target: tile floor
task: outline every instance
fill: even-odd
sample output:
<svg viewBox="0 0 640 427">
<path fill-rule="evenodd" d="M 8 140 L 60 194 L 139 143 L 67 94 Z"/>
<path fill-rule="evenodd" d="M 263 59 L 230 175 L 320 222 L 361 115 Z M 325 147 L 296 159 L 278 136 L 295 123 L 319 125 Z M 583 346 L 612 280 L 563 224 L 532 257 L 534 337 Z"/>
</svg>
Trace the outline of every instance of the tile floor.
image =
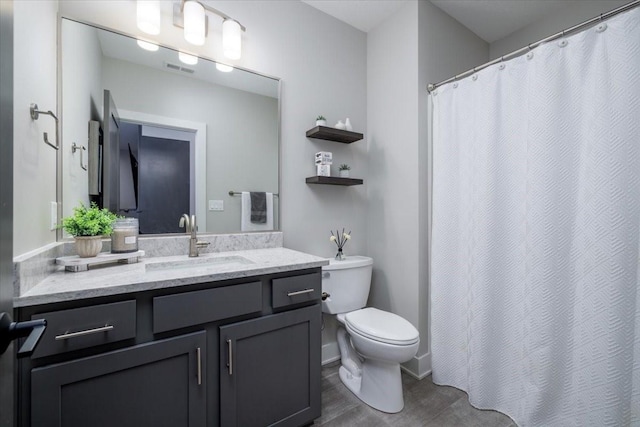
<svg viewBox="0 0 640 427">
<path fill-rule="evenodd" d="M 430 376 L 420 381 L 404 373 L 402 375 L 405 405 L 403 411 L 397 414 L 387 414 L 369 407 L 352 394 L 341 382 L 338 375 L 339 361 L 322 368 L 322 416 L 312 425 L 331 427 L 341 426 L 394 427 L 415 427 L 419 426 L 458 427 L 515 427 L 516 425 L 508 416 L 496 411 L 475 409 L 469 404 L 467 394 L 457 388 L 438 386 L 432 383 Z"/>
</svg>

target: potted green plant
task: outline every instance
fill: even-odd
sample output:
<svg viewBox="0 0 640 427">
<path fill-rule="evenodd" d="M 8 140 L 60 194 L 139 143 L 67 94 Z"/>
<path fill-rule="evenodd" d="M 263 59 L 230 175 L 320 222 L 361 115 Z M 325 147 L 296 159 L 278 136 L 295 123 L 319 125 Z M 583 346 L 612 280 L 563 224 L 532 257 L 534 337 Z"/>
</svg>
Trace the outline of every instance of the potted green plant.
<svg viewBox="0 0 640 427">
<path fill-rule="evenodd" d="M 348 178 L 350 175 L 350 171 L 351 167 L 347 164 L 341 164 L 339 167 L 339 176 L 343 178 Z"/>
<path fill-rule="evenodd" d="M 327 122 L 326 123 L 326 118 L 322 115 L 318 115 L 316 119 L 316 126 L 326 126 Z"/>
<path fill-rule="evenodd" d="M 112 225 L 117 216 L 106 208 L 101 209 L 93 201 L 88 209 L 82 202 L 78 207 L 73 208 L 74 215 L 62 219 L 62 228 L 69 234 L 75 238 L 76 246 L 76 251 L 80 257 L 84 258 L 89 257 L 93 257 L 100 253 L 102 246 L 102 237 L 111 235 L 113 230 Z"/>
</svg>

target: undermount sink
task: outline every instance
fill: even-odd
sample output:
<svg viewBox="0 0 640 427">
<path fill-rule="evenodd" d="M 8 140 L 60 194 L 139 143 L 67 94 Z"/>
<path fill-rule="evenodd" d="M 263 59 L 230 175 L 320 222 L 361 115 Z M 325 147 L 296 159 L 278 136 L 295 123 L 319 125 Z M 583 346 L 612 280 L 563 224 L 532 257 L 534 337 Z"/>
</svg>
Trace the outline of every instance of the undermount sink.
<svg viewBox="0 0 640 427">
<path fill-rule="evenodd" d="M 156 261 L 152 261 L 145 264 L 145 270 L 150 271 L 190 268 L 206 268 L 213 267 L 226 269 L 232 267 L 254 264 L 254 262 L 244 257 L 236 255 L 230 256 L 220 256 L 206 255 L 207 254 L 190 258 L 186 256 L 182 257 L 172 257 L 168 260 Z"/>
</svg>

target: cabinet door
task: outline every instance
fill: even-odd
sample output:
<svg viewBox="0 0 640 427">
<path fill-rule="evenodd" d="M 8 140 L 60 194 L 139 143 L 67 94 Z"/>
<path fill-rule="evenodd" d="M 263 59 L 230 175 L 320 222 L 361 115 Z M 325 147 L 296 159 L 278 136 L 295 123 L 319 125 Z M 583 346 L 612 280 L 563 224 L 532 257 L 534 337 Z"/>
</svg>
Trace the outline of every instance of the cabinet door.
<svg viewBox="0 0 640 427">
<path fill-rule="evenodd" d="M 195 333 L 44 367 L 32 369 L 32 421 L 33 426 L 97 427 L 106 426 L 130 427 L 149 426 L 204 426 L 206 413 L 205 386 L 202 379 L 206 378 L 205 365 L 206 332 Z"/>
<path fill-rule="evenodd" d="M 320 304 L 225 326 L 220 328 L 220 401 L 221 425 L 226 427 L 278 426 L 298 426 L 310 423 L 320 415 L 321 332 L 320 327 L 321 310 Z"/>
</svg>

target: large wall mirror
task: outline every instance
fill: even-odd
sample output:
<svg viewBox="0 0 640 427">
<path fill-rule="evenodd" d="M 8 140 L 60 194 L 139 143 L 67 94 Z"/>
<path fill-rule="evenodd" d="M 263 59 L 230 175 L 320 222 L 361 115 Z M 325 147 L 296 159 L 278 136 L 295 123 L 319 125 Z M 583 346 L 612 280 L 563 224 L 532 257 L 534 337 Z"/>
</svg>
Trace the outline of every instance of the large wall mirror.
<svg viewBox="0 0 640 427">
<path fill-rule="evenodd" d="M 279 226 L 279 80 L 252 72 L 236 69 L 161 46 L 141 44 L 134 38 L 64 18 L 61 22 L 61 66 L 62 154 L 58 170 L 62 191 L 62 214 L 67 217 L 80 202 L 87 204 L 94 201 L 120 215 L 139 218 L 141 235 L 185 232 L 178 225 L 181 214 L 197 214 L 199 232 L 218 233 L 277 230 Z M 252 222 L 246 196 L 241 192 L 256 192 L 254 201 L 262 204 L 261 220 Z"/>
</svg>

